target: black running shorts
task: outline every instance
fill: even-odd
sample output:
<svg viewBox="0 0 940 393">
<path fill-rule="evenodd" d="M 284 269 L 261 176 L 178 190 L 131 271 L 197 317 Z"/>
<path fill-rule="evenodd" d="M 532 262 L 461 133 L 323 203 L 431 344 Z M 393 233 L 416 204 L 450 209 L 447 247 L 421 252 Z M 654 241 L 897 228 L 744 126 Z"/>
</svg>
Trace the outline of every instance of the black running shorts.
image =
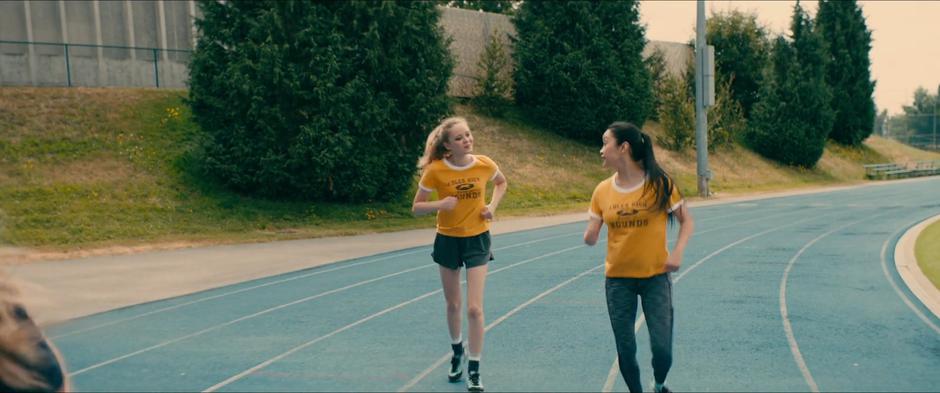
<svg viewBox="0 0 940 393">
<path fill-rule="evenodd" d="M 491 249 L 491 238 L 489 230 L 479 235 L 468 237 L 454 237 L 437 233 L 435 240 L 432 255 L 433 260 L 440 265 L 449 269 L 456 270 L 462 267 L 471 268 L 484 265 L 494 259 Z"/>
</svg>

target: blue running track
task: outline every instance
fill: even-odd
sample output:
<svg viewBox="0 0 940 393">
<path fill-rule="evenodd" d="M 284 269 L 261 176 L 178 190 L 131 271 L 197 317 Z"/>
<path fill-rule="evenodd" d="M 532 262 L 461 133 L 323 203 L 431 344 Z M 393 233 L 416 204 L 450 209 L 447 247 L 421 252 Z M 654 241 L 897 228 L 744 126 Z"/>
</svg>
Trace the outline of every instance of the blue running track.
<svg viewBox="0 0 940 393">
<path fill-rule="evenodd" d="M 692 208 L 697 226 L 679 272 L 673 274 L 676 315 L 674 365 L 667 383 L 677 391 L 937 391 L 940 387 L 940 321 L 908 291 L 894 269 L 894 246 L 901 234 L 919 221 L 940 213 L 940 177 L 818 193 Z M 47 333 L 64 354 L 77 391 L 466 391 L 465 383 L 449 384 L 446 379 L 449 345 L 439 278 L 426 246 L 351 260 L 89 316 L 51 327 Z M 604 301 L 603 260 L 606 242 L 587 248 L 581 240 L 585 222 L 496 235 L 485 301 L 487 332 L 481 372 L 488 391 L 626 391 L 626 387 L 616 370 L 614 345 Z M 641 319 L 637 322 L 640 365 L 646 387 L 652 382 L 648 339 Z"/>
</svg>

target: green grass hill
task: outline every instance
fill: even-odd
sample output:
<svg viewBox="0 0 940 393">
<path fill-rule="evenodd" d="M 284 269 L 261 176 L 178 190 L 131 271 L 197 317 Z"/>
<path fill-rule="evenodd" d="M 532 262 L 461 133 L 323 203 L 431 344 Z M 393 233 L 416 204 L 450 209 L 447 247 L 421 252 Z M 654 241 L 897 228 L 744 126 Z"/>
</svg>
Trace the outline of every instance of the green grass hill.
<svg viewBox="0 0 940 393">
<path fill-rule="evenodd" d="M 208 244 L 267 241 L 433 227 L 433 216 L 414 218 L 410 212 L 411 194 L 389 203 L 345 205 L 341 204 L 272 201 L 239 195 L 222 189 L 200 175 L 197 147 L 199 135 L 184 101 L 186 91 L 178 90 L 87 88 L 24 88 L 0 87 L 0 249 L 17 250 L 51 258 Z M 474 132 L 477 153 L 491 156 L 500 166 L 511 186 L 498 213 L 500 217 L 536 215 L 585 211 L 594 185 L 610 174 L 600 167 L 600 134 L 596 145 L 581 145 L 530 125 L 514 112 L 499 120 L 480 115 L 468 106 L 456 104 L 454 113 L 467 117 Z M 802 170 L 780 166 L 740 147 L 716 151 L 709 160 L 715 177 L 710 185 L 717 197 L 865 181 L 862 164 L 940 158 L 940 154 L 919 151 L 883 138 L 871 137 L 859 150 L 830 145 L 815 170 Z M 688 197 L 696 195 L 695 152 L 691 149 L 680 152 L 657 150 L 657 156 Z M 654 135 L 660 132 L 657 123 L 649 122 L 644 129 Z"/>
</svg>

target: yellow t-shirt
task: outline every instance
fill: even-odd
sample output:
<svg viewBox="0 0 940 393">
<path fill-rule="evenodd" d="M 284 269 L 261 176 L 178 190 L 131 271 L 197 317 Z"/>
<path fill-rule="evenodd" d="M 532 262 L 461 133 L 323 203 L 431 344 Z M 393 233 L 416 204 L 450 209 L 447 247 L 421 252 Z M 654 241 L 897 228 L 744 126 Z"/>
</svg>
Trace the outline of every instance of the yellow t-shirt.
<svg viewBox="0 0 940 393">
<path fill-rule="evenodd" d="M 446 160 L 436 160 L 424 168 L 424 172 L 419 182 L 419 186 L 422 190 L 430 192 L 436 191 L 440 200 L 451 195 L 459 199 L 456 206 L 452 211 L 439 210 L 437 214 L 437 231 L 444 235 L 458 237 L 472 237 L 488 231 L 488 222 L 480 215 L 485 205 L 486 183 L 494 178 L 500 172 L 495 162 L 485 155 L 471 155 L 472 163 L 462 167 L 457 166 Z"/>
<path fill-rule="evenodd" d="M 614 180 L 616 174 L 598 184 L 593 193 L 589 213 L 591 220 L 601 220 L 607 224 L 608 230 L 607 256 L 605 262 L 605 273 L 607 277 L 649 278 L 663 272 L 668 253 L 666 239 L 667 212 L 656 209 L 653 190 L 646 187 L 646 181 L 628 190 L 618 186 Z M 679 191 L 673 186 L 669 206 L 669 213 L 679 208 L 684 201 Z"/>
</svg>

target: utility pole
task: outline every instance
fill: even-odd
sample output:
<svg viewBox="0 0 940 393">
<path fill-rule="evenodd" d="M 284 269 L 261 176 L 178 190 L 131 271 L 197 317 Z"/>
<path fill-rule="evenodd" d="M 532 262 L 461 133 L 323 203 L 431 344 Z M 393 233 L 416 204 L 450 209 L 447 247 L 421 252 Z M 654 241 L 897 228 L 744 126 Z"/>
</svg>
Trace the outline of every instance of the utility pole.
<svg viewBox="0 0 940 393">
<path fill-rule="evenodd" d="M 940 95 L 939 94 L 934 101 L 933 114 L 932 122 L 933 128 L 933 141 L 932 145 L 934 150 L 938 150 L 937 141 L 937 111 L 938 101 L 940 101 Z"/>
<path fill-rule="evenodd" d="M 704 0 L 697 0 L 696 42 L 695 49 L 696 71 L 695 75 L 696 99 L 696 137 L 698 190 L 701 197 L 706 198 L 710 195 L 709 188 L 709 180 L 711 176 L 708 164 L 707 135 L 707 107 L 714 104 L 714 70 L 713 51 L 709 50 L 706 41 L 706 21 Z"/>
</svg>

